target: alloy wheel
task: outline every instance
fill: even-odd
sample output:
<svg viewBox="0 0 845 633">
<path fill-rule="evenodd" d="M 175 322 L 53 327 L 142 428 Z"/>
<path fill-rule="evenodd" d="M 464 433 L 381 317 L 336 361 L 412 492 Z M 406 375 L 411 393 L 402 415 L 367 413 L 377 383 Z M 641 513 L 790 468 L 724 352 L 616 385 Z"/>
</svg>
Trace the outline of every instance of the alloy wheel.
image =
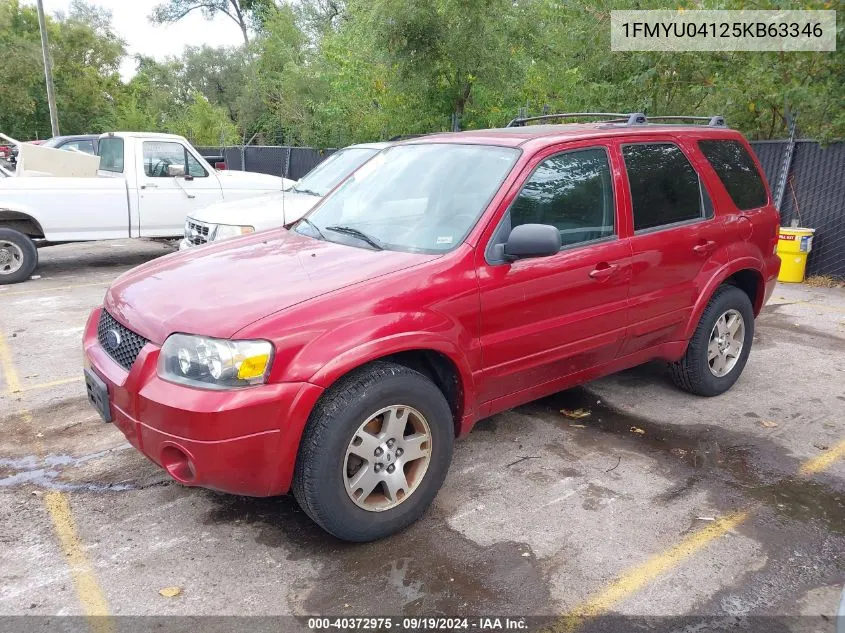
<svg viewBox="0 0 845 633">
<path fill-rule="evenodd" d="M 716 321 L 710 335 L 708 346 L 708 365 L 712 374 L 720 379 L 730 373 L 736 365 L 743 349 L 745 336 L 745 322 L 740 312 L 734 309 L 730 309 L 722 314 Z"/>
<path fill-rule="evenodd" d="M 413 494 L 424 478 L 431 460 L 432 436 L 428 422 L 422 414 L 414 408 L 403 405 L 394 405 L 379 410 L 364 421 L 353 435 L 348 445 L 344 459 L 342 473 L 347 493 L 352 501 L 362 509 L 375 512 L 388 510 L 400 504 Z"/>
</svg>

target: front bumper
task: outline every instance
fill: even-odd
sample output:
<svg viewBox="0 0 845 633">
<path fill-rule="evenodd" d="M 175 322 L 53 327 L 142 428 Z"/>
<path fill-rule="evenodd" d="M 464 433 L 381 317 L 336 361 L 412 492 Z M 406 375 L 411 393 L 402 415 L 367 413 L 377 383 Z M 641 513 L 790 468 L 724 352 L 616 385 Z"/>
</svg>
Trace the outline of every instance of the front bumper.
<svg viewBox="0 0 845 633">
<path fill-rule="evenodd" d="M 184 238 L 180 241 L 179 246 L 179 250 L 186 250 L 186 249 L 194 247 L 194 243 L 193 245 L 187 238 Z"/>
<path fill-rule="evenodd" d="M 133 446 L 182 484 L 214 489 L 229 493 L 253 496 L 268 496 L 286 493 L 290 488 L 299 441 L 310 411 L 322 392 L 322 388 L 309 383 L 276 383 L 229 391 L 211 391 L 183 386 L 159 379 L 156 370 L 159 347 L 147 342 L 128 372 L 111 358 L 97 341 L 97 325 L 102 307 L 90 315 L 84 336 L 85 363 L 107 384 L 112 421 Z"/>
</svg>

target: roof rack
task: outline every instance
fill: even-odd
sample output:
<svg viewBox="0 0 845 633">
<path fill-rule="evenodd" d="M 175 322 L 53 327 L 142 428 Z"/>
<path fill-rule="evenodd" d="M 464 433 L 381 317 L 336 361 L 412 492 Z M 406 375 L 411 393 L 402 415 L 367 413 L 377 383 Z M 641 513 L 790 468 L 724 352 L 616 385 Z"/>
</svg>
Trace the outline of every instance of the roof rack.
<svg viewBox="0 0 845 633">
<path fill-rule="evenodd" d="M 527 122 L 534 121 L 542 121 L 555 119 L 572 118 L 581 118 L 586 117 L 625 122 L 629 125 L 646 124 L 646 118 L 644 114 L 640 113 L 559 113 L 557 114 L 548 114 L 530 117 L 519 117 L 515 118 L 508 123 L 506 127 L 515 127 L 524 126 Z"/>
<path fill-rule="evenodd" d="M 726 127 L 726 123 L 724 117 L 719 115 L 707 116 L 694 116 L 671 115 L 667 116 L 648 116 L 649 120 L 680 120 L 703 121 L 707 121 L 707 127 Z"/>
<path fill-rule="evenodd" d="M 557 119 L 576 118 L 598 118 L 610 123 L 622 123 L 629 126 L 646 124 L 651 120 L 678 120 L 707 121 L 707 127 L 726 127 L 725 118 L 719 115 L 709 116 L 677 116 L 673 115 L 663 116 L 647 116 L 642 113 L 558 113 L 527 117 L 518 117 L 511 120 L 506 127 L 521 127 L 532 121 L 545 121 Z"/>
</svg>

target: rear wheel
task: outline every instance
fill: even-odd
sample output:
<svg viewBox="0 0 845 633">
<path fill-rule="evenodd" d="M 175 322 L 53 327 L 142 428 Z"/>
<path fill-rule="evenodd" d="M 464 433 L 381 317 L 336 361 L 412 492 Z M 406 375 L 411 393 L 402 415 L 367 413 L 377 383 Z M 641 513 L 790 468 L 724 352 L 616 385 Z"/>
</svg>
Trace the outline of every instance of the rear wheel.
<svg viewBox="0 0 845 633">
<path fill-rule="evenodd" d="M 29 237 L 17 231 L 6 228 L 0 228 L 0 285 L 16 283 L 26 280 L 30 277 L 38 262 L 38 253 L 35 245 Z"/>
<path fill-rule="evenodd" d="M 296 466 L 293 489 L 295 497 L 306 513 L 325 530 L 342 539 L 361 542 L 375 540 L 397 532 L 420 518 L 436 495 L 444 480 L 451 460 L 454 434 L 451 410 L 442 393 L 427 377 L 406 367 L 386 362 L 376 362 L 356 370 L 342 379 L 327 392 L 316 406 L 303 435 Z"/>
<path fill-rule="evenodd" d="M 725 285 L 717 289 L 704 311 L 694 334 L 682 359 L 670 366 L 673 380 L 678 387 L 695 395 L 710 396 L 719 395 L 730 389 L 742 373 L 751 349 L 754 329 L 754 317 L 752 305 L 746 293 L 734 286 Z"/>
</svg>

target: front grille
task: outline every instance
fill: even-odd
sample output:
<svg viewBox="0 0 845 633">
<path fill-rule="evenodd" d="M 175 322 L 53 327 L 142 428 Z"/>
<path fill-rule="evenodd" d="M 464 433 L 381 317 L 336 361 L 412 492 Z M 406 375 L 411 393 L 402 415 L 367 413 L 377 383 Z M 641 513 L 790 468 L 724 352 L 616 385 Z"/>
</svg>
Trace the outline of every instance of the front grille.
<svg viewBox="0 0 845 633">
<path fill-rule="evenodd" d="M 186 222 L 185 229 L 185 238 L 191 245 L 200 245 L 208 243 L 211 226 L 207 224 L 193 220 L 189 218 Z"/>
<path fill-rule="evenodd" d="M 147 341 L 146 339 L 128 329 L 112 317 L 104 308 L 100 316 L 97 330 L 99 343 L 108 354 L 120 365 L 129 370 Z"/>
</svg>

